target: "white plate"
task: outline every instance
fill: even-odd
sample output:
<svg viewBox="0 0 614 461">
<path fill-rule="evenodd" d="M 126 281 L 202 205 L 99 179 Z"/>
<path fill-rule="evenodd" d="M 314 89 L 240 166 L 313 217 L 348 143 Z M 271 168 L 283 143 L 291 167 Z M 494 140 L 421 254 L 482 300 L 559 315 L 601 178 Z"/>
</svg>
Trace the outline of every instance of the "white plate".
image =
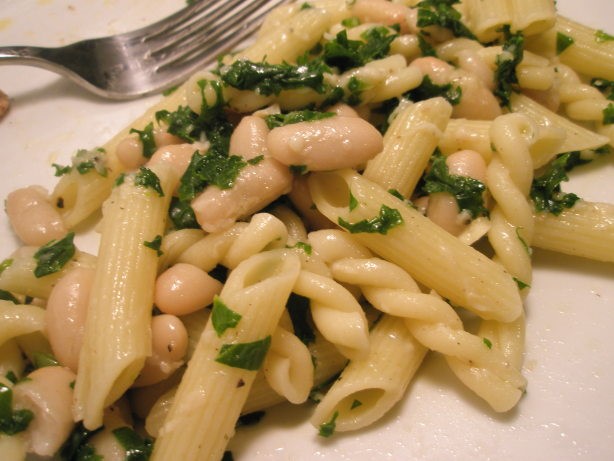
<svg viewBox="0 0 614 461">
<path fill-rule="evenodd" d="M 526 396 L 512 413 L 498 416 L 463 387 L 449 371 L 442 359 L 433 354 L 427 359 L 405 398 L 391 413 L 369 429 L 323 440 L 307 422 L 312 407 L 281 406 L 270 410 L 258 426 L 240 429 L 230 446 L 237 460 L 261 461 L 266 460 L 482 460 L 498 458 L 508 460 L 614 460 L 614 338 L 610 336 L 614 325 L 614 265 L 536 251 L 534 284 L 527 302 L 528 322 L 524 373 L 529 382 Z M 47 71 L 23 67 L 0 67 L 0 88 L 11 96 L 13 105 L 8 115 L 0 123 L 0 155 L 3 161 L 0 183 L 0 197 L 4 198 L 13 189 L 31 184 L 54 185 L 52 162 L 65 163 L 78 148 L 98 146 L 154 102 L 157 97 L 125 103 L 100 101 Z M 0 44 L 58 45 L 82 38 L 122 31 L 151 22 L 184 5 L 183 0 L 91 0 L 82 2 L 63 0 L 0 0 Z M 572 181 L 563 187 L 589 200 L 614 202 L 614 160 L 612 156 L 573 172 Z M 614 3 L 610 0 L 557 0 L 561 13 L 613 33 Z M 3 214 L 0 219 L 0 259 L 5 257 L 18 245 Z"/>
</svg>

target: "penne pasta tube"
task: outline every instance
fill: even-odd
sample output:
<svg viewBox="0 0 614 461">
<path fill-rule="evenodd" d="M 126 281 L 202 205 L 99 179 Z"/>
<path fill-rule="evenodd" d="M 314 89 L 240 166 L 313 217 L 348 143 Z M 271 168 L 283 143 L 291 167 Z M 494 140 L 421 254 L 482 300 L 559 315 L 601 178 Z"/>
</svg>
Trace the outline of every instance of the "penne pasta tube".
<svg viewBox="0 0 614 461">
<path fill-rule="evenodd" d="M 518 317 L 522 310 L 522 304 L 516 284 L 504 269 L 476 250 L 464 244 L 381 187 L 352 171 L 346 170 L 337 172 L 312 174 L 309 183 L 312 196 L 317 208 L 332 221 L 355 223 L 377 219 L 384 206 L 397 211 L 403 222 L 384 233 L 359 232 L 353 235 L 358 241 L 379 255 L 400 266 L 421 283 L 435 290 L 453 303 L 467 308 L 483 318 L 510 321 Z M 353 210 L 349 209 L 350 195 L 358 204 Z"/>
<path fill-rule="evenodd" d="M 116 187 L 104 207 L 98 258 L 90 299 L 78 374 L 75 386 L 75 418 L 91 429 L 101 426 L 104 408 L 119 398 L 133 383 L 151 350 L 151 335 L 150 328 L 153 300 L 153 288 L 157 272 L 158 256 L 157 250 L 151 246 L 164 231 L 170 196 L 178 180 L 175 170 L 163 163 L 153 166 L 146 177 L 160 188 L 141 184 L 137 175 L 126 178 L 123 184 Z"/>
</svg>

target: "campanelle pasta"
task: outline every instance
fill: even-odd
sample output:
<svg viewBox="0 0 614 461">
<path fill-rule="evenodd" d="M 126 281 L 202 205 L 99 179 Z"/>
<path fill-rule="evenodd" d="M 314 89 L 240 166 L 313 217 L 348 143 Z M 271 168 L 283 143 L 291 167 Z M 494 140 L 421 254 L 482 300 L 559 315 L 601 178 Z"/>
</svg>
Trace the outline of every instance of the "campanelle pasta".
<svg viewBox="0 0 614 461">
<path fill-rule="evenodd" d="M 310 422 L 322 437 L 363 428 L 380 420 L 402 400 L 428 354 L 439 354 L 461 384 L 486 403 L 485 412 L 505 413 L 518 406 L 529 383 L 523 369 L 527 317 L 524 306 L 533 282 L 532 247 L 614 263 L 614 205 L 588 201 L 560 189 L 568 171 L 611 149 L 614 130 L 613 38 L 558 15 L 553 0 L 448 1 L 314 0 L 288 3 L 271 12 L 249 46 L 221 58 L 216 68 L 200 71 L 102 146 L 78 151 L 67 166 L 54 165 L 60 178 L 51 193 L 41 188 L 22 189 L 7 199 L 7 212 L 18 236 L 61 236 L 39 246 L 28 239 L 0 265 L 0 393 L 0 450 L 12 459 L 24 459 L 26 453 L 57 456 L 134 454 L 157 461 L 226 459 L 228 444 L 241 417 L 285 401 L 295 405 L 315 400 Z M 49 390 L 67 380 L 53 413 L 60 433 L 40 413 L 28 397 L 38 388 Z M 99 247 L 95 256 L 78 249 L 73 238 L 99 213 Z M 78 363 L 69 363 L 57 349 L 63 341 L 81 345 Z M 80 436 L 76 447 L 64 442 L 72 431 Z M 94 275 L 90 283 L 74 274 L 77 269 Z M 60 315 L 85 304 L 83 315 Z M 78 295 L 91 290 L 85 302 Z"/>
</svg>

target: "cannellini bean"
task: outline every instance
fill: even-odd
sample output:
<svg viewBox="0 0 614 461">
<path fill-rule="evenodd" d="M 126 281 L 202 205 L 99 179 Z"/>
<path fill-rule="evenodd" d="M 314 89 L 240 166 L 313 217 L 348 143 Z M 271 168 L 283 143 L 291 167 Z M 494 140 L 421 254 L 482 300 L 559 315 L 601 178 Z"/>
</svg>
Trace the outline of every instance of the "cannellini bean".
<svg viewBox="0 0 614 461">
<path fill-rule="evenodd" d="M 442 60 L 432 57 L 421 57 L 414 60 L 410 63 L 410 66 L 418 68 L 423 74 L 428 75 L 433 83 L 441 85 L 449 82 L 452 77 L 454 67 Z"/>
<path fill-rule="evenodd" d="M 13 387 L 14 408 L 27 409 L 33 412 L 34 416 L 25 433 L 29 447 L 29 451 L 41 456 L 51 456 L 55 454 L 67 438 L 73 429 L 74 425 L 71 409 L 73 397 L 73 391 L 71 385 L 76 378 L 75 374 L 67 368 L 59 366 L 51 366 L 38 369 L 29 374 L 27 379 L 20 382 Z"/>
<path fill-rule="evenodd" d="M 308 230 L 314 230 L 332 228 L 336 226 L 331 221 L 318 210 L 316 209 L 309 190 L 307 180 L 307 176 L 298 176 L 294 179 L 292 189 L 288 195 L 292 203 L 303 219 L 307 224 Z"/>
<path fill-rule="evenodd" d="M 215 186 L 209 186 L 197 197 L 193 200 L 191 204 L 198 222 L 205 231 L 214 232 L 226 229 L 239 219 L 259 210 L 290 190 L 292 178 L 292 174 L 285 165 L 268 156 L 267 140 L 269 131 L 264 120 L 255 116 L 245 116 L 232 133 L 230 144 L 230 154 L 239 155 L 248 160 L 263 155 L 263 159 L 252 165 L 248 165 L 241 170 L 232 188 L 228 189 L 221 189 Z"/>
<path fill-rule="evenodd" d="M 271 156 L 285 165 L 305 166 L 309 171 L 317 171 L 356 167 L 363 164 L 373 157 L 383 149 L 383 140 L 381 135 L 375 127 L 361 118 L 335 116 L 328 118 L 314 121 L 297 123 L 275 128 L 269 133 L 267 143 Z"/>
<path fill-rule="evenodd" d="M 49 297 L 45 313 L 46 326 L 49 342 L 55 356 L 61 364 L 76 372 L 78 368 L 80 350 L 82 345 L 89 297 L 95 273 L 94 269 L 80 267 L 76 267 L 65 274 L 53 288 Z"/>
<path fill-rule="evenodd" d="M 409 33 L 409 27 L 407 19 L 410 9 L 404 5 L 391 2 L 387 0 L 358 0 L 351 8 L 352 15 L 358 17 L 361 23 L 369 22 L 391 26 L 398 23 L 401 27 L 400 32 L 404 34 Z"/>
<path fill-rule="evenodd" d="M 116 147 L 116 156 L 120 162 L 126 169 L 131 170 L 136 169 L 143 165 L 148 160 L 143 155 L 143 146 L 141 141 L 137 135 L 130 135 L 121 140 Z"/>
<path fill-rule="evenodd" d="M 121 427 L 132 427 L 132 420 L 130 416 L 130 409 L 125 399 L 122 399 L 114 404 L 106 408 L 104 412 L 103 423 L 103 429 L 95 434 L 88 440 L 88 444 L 94 448 L 96 455 L 101 456 L 104 461 L 124 461 L 126 458 L 126 450 L 119 442 L 112 431 Z"/>
<path fill-rule="evenodd" d="M 495 82 L 493 70 L 489 67 L 479 54 L 479 53 L 473 50 L 461 50 L 458 55 L 458 64 L 460 68 L 476 76 L 484 86 L 485 86 L 490 90 L 494 90 L 494 82 Z"/>
<path fill-rule="evenodd" d="M 464 229 L 468 222 L 467 216 L 461 213 L 455 198 L 450 194 L 445 192 L 430 194 L 426 212 L 426 216 L 441 227 L 453 235 L 459 235 Z"/>
<path fill-rule="evenodd" d="M 180 177 L 184 174 L 190 163 L 193 154 L 202 147 L 200 144 L 195 144 L 184 143 L 180 144 L 174 144 L 158 148 L 146 164 L 151 165 L 162 163 L 170 164 Z"/>
<path fill-rule="evenodd" d="M 15 190 L 8 195 L 5 204 L 5 208 L 12 227 L 19 238 L 27 245 L 40 246 L 52 240 L 63 238 L 67 232 L 59 212 L 50 202 L 47 191 L 41 186 L 30 186 Z"/>
<path fill-rule="evenodd" d="M 286 166 L 270 157 L 266 157 L 255 165 L 249 165 L 242 169 L 232 188 L 228 189 L 221 189 L 215 186 L 209 186 L 191 202 L 198 224 L 207 232 L 217 232 L 228 228 L 240 218 L 251 215 L 272 202 L 280 196 L 289 192 L 292 181 L 292 174 Z"/>
<path fill-rule="evenodd" d="M 484 182 L 486 181 L 486 164 L 482 156 L 478 152 L 471 150 L 461 150 L 449 155 L 446 159 L 446 164 L 450 174 L 468 177 Z"/>
<path fill-rule="evenodd" d="M 498 101 L 491 91 L 476 77 L 459 69 L 457 75 L 452 81 L 452 83 L 461 87 L 462 93 L 461 99 L 459 104 L 453 106 L 453 117 L 458 118 L 465 118 L 475 120 L 492 120 L 501 114 L 501 108 Z"/>
<path fill-rule="evenodd" d="M 248 160 L 268 153 L 266 144 L 266 140 L 269 130 L 265 121 L 260 117 L 251 115 L 243 117 L 233 132 L 230 139 L 229 150 L 230 154 L 234 155 L 238 155 Z"/>
<path fill-rule="evenodd" d="M 185 263 L 177 263 L 166 270 L 157 278 L 154 293 L 154 304 L 164 313 L 182 316 L 194 312 L 211 304 L 215 295 L 220 293 L 222 284 L 201 269 L 193 265 Z"/>
<path fill-rule="evenodd" d="M 182 365 L 188 346 L 188 333 L 182 321 L 177 316 L 166 314 L 153 316 L 151 324 L 152 338 L 152 355 L 147 358 L 144 366 L 134 384 L 134 387 L 147 386 L 161 381 L 169 376 Z"/>
</svg>

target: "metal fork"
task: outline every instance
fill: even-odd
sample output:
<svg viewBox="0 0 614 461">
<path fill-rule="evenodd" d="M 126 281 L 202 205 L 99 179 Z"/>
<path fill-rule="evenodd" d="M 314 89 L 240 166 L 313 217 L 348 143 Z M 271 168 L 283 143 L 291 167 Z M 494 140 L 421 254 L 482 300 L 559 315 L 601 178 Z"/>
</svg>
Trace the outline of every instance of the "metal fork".
<svg viewBox="0 0 614 461">
<path fill-rule="evenodd" d="M 114 99 L 128 99 L 164 90 L 177 85 L 198 69 L 213 63 L 218 57 L 236 47 L 258 28 L 269 11 L 288 0 L 198 0 L 179 11 L 153 24 L 137 30 L 118 35 L 84 40 L 63 47 L 51 48 L 24 46 L 0 47 L 0 65 L 29 65 L 43 68 L 65 76 L 86 89 L 102 97 Z"/>
</svg>

